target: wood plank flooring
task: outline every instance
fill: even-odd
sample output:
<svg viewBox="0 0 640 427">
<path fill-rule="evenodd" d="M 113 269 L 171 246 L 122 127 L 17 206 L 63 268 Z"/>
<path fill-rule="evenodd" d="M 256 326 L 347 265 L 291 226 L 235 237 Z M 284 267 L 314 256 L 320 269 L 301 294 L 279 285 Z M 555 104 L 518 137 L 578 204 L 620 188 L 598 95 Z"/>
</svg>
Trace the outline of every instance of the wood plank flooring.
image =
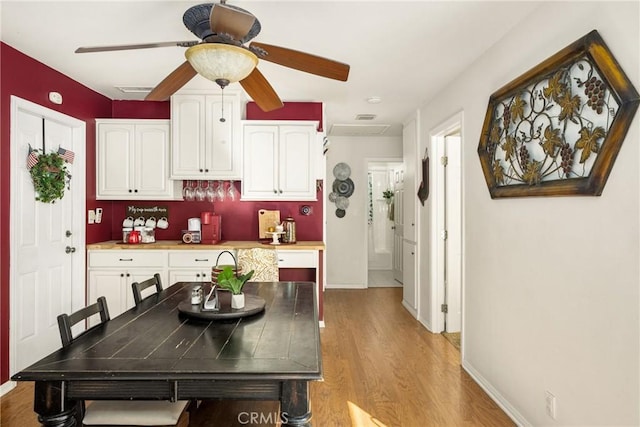
<svg viewBox="0 0 640 427">
<path fill-rule="evenodd" d="M 431 334 L 401 306 L 402 288 L 371 288 L 366 290 L 326 290 L 324 297 L 326 327 L 321 330 L 324 371 L 324 381 L 313 383 L 311 387 L 313 418 L 312 422 L 314 427 L 469 426 L 515 426 L 506 415 L 461 368 L 459 352 L 441 334 Z M 276 426 L 278 402 L 236 401 L 207 401 L 192 416 L 191 427 Z M 0 424 L 4 427 L 34 427 L 39 425 L 32 410 L 33 392 L 31 383 L 21 383 L 16 389 L 1 398 L 0 411 Z"/>
</svg>

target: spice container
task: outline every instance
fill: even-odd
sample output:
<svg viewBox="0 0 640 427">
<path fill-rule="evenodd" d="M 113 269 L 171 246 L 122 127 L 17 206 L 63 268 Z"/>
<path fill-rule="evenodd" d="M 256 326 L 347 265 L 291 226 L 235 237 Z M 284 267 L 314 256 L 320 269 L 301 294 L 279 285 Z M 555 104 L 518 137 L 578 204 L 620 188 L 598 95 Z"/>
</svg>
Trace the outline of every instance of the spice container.
<svg viewBox="0 0 640 427">
<path fill-rule="evenodd" d="M 150 227 L 144 227 L 141 231 L 141 242 L 144 243 L 154 243 L 155 241 L 155 232 L 154 228 Z"/>
</svg>

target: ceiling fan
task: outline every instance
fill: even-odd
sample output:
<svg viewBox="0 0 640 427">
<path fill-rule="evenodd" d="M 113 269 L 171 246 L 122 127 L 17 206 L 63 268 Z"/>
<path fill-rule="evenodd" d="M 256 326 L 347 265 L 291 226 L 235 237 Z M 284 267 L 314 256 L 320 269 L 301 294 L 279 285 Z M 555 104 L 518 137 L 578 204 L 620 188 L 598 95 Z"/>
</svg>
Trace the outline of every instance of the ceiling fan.
<svg viewBox="0 0 640 427">
<path fill-rule="evenodd" d="M 329 59 L 282 47 L 256 42 L 244 45 L 259 34 L 261 26 L 257 18 L 249 12 L 238 7 L 226 4 L 226 0 L 219 3 L 209 3 L 192 6 L 183 15 L 183 23 L 201 41 L 179 41 L 95 47 L 80 47 L 75 52 L 80 53 L 112 51 L 177 46 L 188 48 L 185 54 L 187 60 L 173 71 L 146 96 L 145 100 L 161 101 L 167 99 L 189 81 L 197 74 L 214 81 L 223 89 L 230 83 L 239 82 L 247 93 L 263 111 L 270 111 L 282 107 L 283 103 L 273 88 L 256 66 L 260 59 L 305 72 L 332 79 L 343 81 L 347 80 L 350 67 L 346 64 Z"/>
</svg>

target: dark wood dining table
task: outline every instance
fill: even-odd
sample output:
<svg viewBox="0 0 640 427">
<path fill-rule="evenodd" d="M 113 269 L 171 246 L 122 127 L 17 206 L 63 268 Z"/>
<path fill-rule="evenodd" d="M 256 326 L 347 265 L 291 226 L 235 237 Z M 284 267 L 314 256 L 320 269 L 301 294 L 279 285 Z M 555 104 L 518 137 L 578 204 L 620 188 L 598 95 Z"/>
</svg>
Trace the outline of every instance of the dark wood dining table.
<svg viewBox="0 0 640 427">
<path fill-rule="evenodd" d="M 181 302 L 189 300 L 193 287 L 203 284 L 192 282 L 179 282 L 144 300 L 140 305 L 83 334 L 69 346 L 56 351 L 13 376 L 12 381 L 35 381 L 34 410 L 43 426 L 80 426 L 82 401 L 103 399 L 142 400 L 203 400 L 212 399 L 279 400 L 282 424 L 288 426 L 310 426 L 311 410 L 308 382 L 322 379 L 322 363 L 318 316 L 314 282 L 266 282 L 246 283 L 244 292 L 265 299 L 265 310 L 252 316 L 218 320 L 196 319 L 177 310 Z"/>
</svg>

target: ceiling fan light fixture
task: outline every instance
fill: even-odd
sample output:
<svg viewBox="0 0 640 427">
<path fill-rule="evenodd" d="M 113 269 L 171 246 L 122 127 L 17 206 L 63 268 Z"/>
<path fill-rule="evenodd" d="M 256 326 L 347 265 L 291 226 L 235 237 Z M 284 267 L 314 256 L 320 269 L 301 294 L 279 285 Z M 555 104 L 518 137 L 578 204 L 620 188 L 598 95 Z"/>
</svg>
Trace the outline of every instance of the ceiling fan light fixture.
<svg viewBox="0 0 640 427">
<path fill-rule="evenodd" d="M 187 60 L 198 73 L 209 80 L 216 82 L 220 80 L 232 83 L 240 81 L 246 78 L 254 69 L 257 66 L 258 60 L 257 56 L 248 50 L 237 46 L 218 43 L 204 43 L 190 47 L 186 50 L 185 55 Z"/>
</svg>

